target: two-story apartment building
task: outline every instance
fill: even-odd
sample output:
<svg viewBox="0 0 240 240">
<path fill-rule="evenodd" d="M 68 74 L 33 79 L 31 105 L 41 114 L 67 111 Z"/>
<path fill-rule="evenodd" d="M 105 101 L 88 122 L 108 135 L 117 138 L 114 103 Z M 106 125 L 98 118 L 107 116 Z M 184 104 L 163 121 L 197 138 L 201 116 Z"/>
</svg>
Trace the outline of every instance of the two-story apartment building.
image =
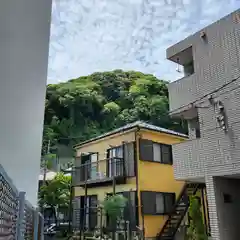
<svg viewBox="0 0 240 240">
<path fill-rule="evenodd" d="M 163 238 L 169 236 L 170 232 L 175 235 L 177 229 L 186 214 L 188 207 L 186 196 L 187 187 L 184 181 L 175 181 L 174 176 L 172 162 L 172 144 L 179 143 L 186 140 L 186 135 L 162 128 L 141 122 L 135 122 L 75 146 L 77 156 L 75 164 L 75 174 L 73 183 L 75 187 L 74 196 L 74 224 L 77 229 L 82 228 L 93 229 L 100 226 L 104 220 L 94 213 L 95 210 L 89 210 L 84 217 L 84 209 L 97 207 L 104 200 L 107 195 L 115 193 L 120 193 L 128 199 L 126 217 L 133 231 L 137 226 L 144 230 L 146 238 L 151 238 L 168 239 L 170 238 Z M 196 191 L 196 186 L 189 186 L 188 191 Z"/>
<path fill-rule="evenodd" d="M 169 84 L 170 114 L 174 117 L 180 117 L 188 121 L 189 131 L 189 140 L 173 145 L 173 151 L 174 173 L 176 179 L 184 181 L 206 183 L 212 240 L 234 240 L 239 239 L 240 189 L 240 111 L 240 9 L 231 14 L 196 33 L 190 36 L 184 40 L 167 49 L 167 58 L 172 61 L 183 66 L 185 76 L 181 79 Z"/>
</svg>

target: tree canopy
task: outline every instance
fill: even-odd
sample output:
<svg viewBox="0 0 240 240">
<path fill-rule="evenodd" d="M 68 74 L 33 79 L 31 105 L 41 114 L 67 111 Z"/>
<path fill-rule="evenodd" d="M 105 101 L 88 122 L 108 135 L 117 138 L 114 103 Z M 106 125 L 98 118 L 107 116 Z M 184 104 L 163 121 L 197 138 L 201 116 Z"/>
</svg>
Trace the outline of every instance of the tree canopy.
<svg viewBox="0 0 240 240">
<path fill-rule="evenodd" d="M 139 120 L 145 121 L 152 124 L 178 131 L 184 131 L 182 124 L 179 120 L 170 119 L 168 112 L 168 97 L 167 82 L 159 79 L 152 75 L 139 72 L 117 70 L 110 72 L 98 72 L 91 75 L 77 78 L 64 83 L 54 84 L 47 85 L 46 103 L 43 146 L 43 151 L 49 139 L 53 145 L 57 140 L 65 144 L 73 144 L 87 139 L 134 121 Z"/>
<path fill-rule="evenodd" d="M 70 196 L 70 190 L 71 178 L 70 176 L 66 176 L 62 173 L 58 173 L 55 177 L 46 184 L 42 186 L 41 187 L 39 193 L 39 205 L 45 208 L 51 208 L 56 218 L 56 209 L 66 208 L 69 206 Z"/>
</svg>

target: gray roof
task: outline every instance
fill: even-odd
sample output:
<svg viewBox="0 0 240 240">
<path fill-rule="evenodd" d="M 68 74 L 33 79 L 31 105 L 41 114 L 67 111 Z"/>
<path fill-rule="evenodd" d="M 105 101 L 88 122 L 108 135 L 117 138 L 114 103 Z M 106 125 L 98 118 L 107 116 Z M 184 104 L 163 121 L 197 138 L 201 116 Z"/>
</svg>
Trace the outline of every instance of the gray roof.
<svg viewBox="0 0 240 240">
<path fill-rule="evenodd" d="M 171 130 L 164 128 L 160 127 L 150 124 L 141 121 L 138 121 L 131 123 L 124 126 L 116 129 L 112 131 L 102 134 L 98 136 L 85 141 L 75 145 L 74 148 L 85 144 L 90 142 L 95 141 L 100 139 L 111 135 L 129 130 L 135 128 L 139 128 L 146 129 L 162 133 L 164 133 L 181 137 L 185 138 L 189 137 L 187 135 Z"/>
</svg>

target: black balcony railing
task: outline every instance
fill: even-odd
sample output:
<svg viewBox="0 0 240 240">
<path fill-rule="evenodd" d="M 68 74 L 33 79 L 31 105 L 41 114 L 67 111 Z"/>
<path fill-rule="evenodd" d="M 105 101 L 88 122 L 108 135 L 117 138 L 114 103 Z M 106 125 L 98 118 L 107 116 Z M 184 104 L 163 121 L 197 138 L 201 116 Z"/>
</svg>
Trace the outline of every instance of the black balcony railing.
<svg viewBox="0 0 240 240">
<path fill-rule="evenodd" d="M 75 167 L 74 176 L 74 182 L 77 184 L 95 182 L 99 182 L 104 181 L 111 180 L 114 178 L 125 177 L 126 174 L 125 169 L 124 159 L 115 157 L 114 158 L 110 158 L 94 162 L 86 162 L 80 165 Z"/>
<path fill-rule="evenodd" d="M 112 177 L 120 177 L 125 175 L 124 159 L 122 158 L 118 158 L 114 157 L 116 158 L 111 158 L 107 159 L 106 164 L 106 173 L 107 177 L 111 178 Z"/>
</svg>

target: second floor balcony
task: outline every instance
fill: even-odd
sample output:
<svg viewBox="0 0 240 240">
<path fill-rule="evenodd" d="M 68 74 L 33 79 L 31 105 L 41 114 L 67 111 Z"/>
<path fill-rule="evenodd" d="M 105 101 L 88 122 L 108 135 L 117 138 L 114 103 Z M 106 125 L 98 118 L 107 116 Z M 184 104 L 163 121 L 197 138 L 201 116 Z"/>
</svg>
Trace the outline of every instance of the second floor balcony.
<svg viewBox="0 0 240 240">
<path fill-rule="evenodd" d="M 104 185 L 112 185 L 114 180 L 116 184 L 122 184 L 126 182 L 126 176 L 127 178 L 126 169 L 124 158 L 112 157 L 114 158 L 109 158 L 102 160 L 101 160 L 94 162 L 86 162 L 80 165 L 75 167 L 74 175 L 73 180 L 73 185 L 75 186 L 79 186 L 83 187 L 87 185 L 88 187 L 92 187 Z"/>
<path fill-rule="evenodd" d="M 171 61 L 177 63 L 177 71 L 183 73 L 184 77 L 176 81 L 172 82 L 168 85 L 169 94 L 170 112 L 172 116 L 176 116 L 187 110 L 190 104 L 197 99 L 198 88 L 197 85 L 197 80 L 198 72 L 196 72 L 197 68 L 195 59 L 194 55 L 195 51 L 191 44 L 191 41 L 183 41 L 167 49 L 167 58 Z"/>
<path fill-rule="evenodd" d="M 196 78 L 195 74 L 191 74 L 193 75 L 186 76 L 174 82 L 171 82 L 168 86 L 169 94 L 170 114 L 174 116 L 174 115 L 178 115 L 178 114 L 191 108 L 190 103 L 194 102 L 197 98 L 197 87 Z"/>
<path fill-rule="evenodd" d="M 200 179 L 204 177 L 204 168 L 203 164 L 202 153 L 201 140 L 199 139 L 193 139 L 195 140 L 190 140 L 177 144 L 173 145 L 172 149 L 173 153 L 173 157 L 174 173 L 176 179 L 179 180 L 196 180 L 196 177 Z"/>
</svg>

